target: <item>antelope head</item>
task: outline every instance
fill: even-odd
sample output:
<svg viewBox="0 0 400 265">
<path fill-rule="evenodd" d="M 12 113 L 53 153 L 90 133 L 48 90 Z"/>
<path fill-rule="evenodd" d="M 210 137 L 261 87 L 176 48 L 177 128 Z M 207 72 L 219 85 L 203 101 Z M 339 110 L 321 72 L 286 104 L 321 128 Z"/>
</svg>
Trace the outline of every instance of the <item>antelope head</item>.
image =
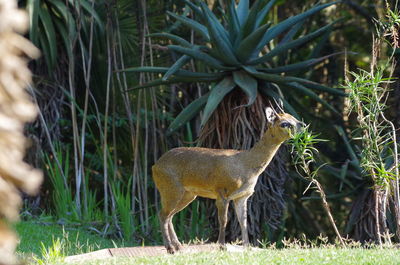
<svg viewBox="0 0 400 265">
<path fill-rule="evenodd" d="M 293 135 L 299 132 L 303 128 L 305 124 L 303 122 L 299 121 L 291 115 L 286 113 L 279 113 L 275 112 L 272 108 L 268 107 L 266 109 L 266 116 L 269 126 L 268 130 L 270 131 L 271 136 L 283 141 L 287 140 L 293 137 Z"/>
</svg>

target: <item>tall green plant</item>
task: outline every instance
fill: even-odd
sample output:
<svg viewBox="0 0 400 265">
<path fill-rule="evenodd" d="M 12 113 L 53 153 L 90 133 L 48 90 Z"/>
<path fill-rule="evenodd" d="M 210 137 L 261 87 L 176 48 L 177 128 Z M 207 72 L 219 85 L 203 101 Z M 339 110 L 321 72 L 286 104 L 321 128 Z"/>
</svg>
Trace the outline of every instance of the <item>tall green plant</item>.
<svg viewBox="0 0 400 265">
<path fill-rule="evenodd" d="M 129 242 L 133 242 L 133 236 L 137 228 L 135 222 L 134 215 L 131 209 L 131 198 L 130 183 L 132 179 L 130 179 L 126 189 L 122 186 L 122 183 L 118 182 L 112 182 L 111 186 L 112 194 L 114 198 L 116 206 L 116 210 L 115 214 L 119 221 L 119 224 L 121 228 L 122 235 L 125 241 Z"/>
<path fill-rule="evenodd" d="M 360 157 L 360 162 L 365 178 L 372 184 L 367 197 L 364 201 L 369 201 L 371 206 L 360 207 L 356 204 L 351 211 L 350 220 L 353 231 L 366 231 L 365 224 L 373 223 L 373 229 L 368 229 L 369 233 L 364 234 L 362 240 L 375 240 L 382 245 L 383 241 L 391 243 L 390 232 L 395 231 L 396 238 L 400 241 L 400 212 L 399 159 L 396 127 L 390 119 L 386 117 L 389 104 L 391 77 L 396 67 L 395 52 L 399 46 L 398 39 L 400 17 L 397 0 L 391 6 L 390 1 L 386 1 L 385 17 L 381 17 L 377 22 L 377 38 L 373 38 L 372 54 L 370 71 L 361 70 L 357 73 L 351 72 L 351 78 L 346 79 L 345 87 L 350 91 L 350 103 L 352 110 L 357 116 L 357 135 L 360 139 L 361 148 Z M 380 62 L 387 47 L 393 48 L 392 54 Z M 389 72 L 388 77 L 384 78 L 385 72 Z M 389 214 L 388 207 L 394 210 Z"/>
<path fill-rule="evenodd" d="M 291 140 L 293 163 L 298 173 L 306 178 L 310 183 L 307 189 L 312 185 L 314 185 L 320 194 L 323 204 L 325 210 L 330 222 L 333 227 L 336 234 L 342 246 L 345 246 L 343 239 L 336 225 L 326 198 L 326 195 L 320 183 L 316 178 L 319 170 L 323 165 L 316 169 L 312 169 L 315 165 L 316 161 L 315 156 L 318 152 L 318 149 L 314 145 L 320 142 L 327 141 L 322 139 L 318 139 L 316 134 L 315 136 L 307 127 L 303 131 L 296 134 Z"/>
<path fill-rule="evenodd" d="M 386 118 L 385 113 L 387 106 L 386 102 L 388 97 L 390 78 L 384 78 L 385 67 L 377 67 L 373 64 L 370 72 L 360 69 L 358 73 L 351 72 L 351 77 L 346 81 L 345 86 L 350 92 L 349 99 L 350 99 L 351 111 L 357 115 L 357 129 L 355 132 L 356 137 L 360 142 L 361 147 L 360 156 L 360 165 L 363 171 L 363 174 L 372 185 L 371 200 L 372 204 L 369 209 L 364 209 L 364 212 L 369 212 L 373 213 L 360 220 L 361 225 L 365 225 L 365 222 L 373 222 L 372 234 L 366 238 L 375 240 L 381 244 L 385 241 L 390 242 L 388 222 L 388 210 L 389 200 L 393 201 L 396 231 L 397 236 L 399 236 L 399 191 L 398 176 L 399 172 L 396 134 L 393 123 Z"/>
<path fill-rule="evenodd" d="M 390 125 L 385 120 L 384 112 L 387 107 L 385 102 L 388 91 L 387 83 L 391 80 L 383 76 L 384 70 L 378 68 L 376 72 L 368 72 L 362 69 L 358 73 L 350 72 L 352 78 L 346 82 L 346 88 L 350 90 L 349 96 L 351 104 L 351 111 L 358 115 L 358 121 L 359 129 L 357 130 L 363 147 L 360 153 L 361 159 L 360 164 L 363 169 L 365 174 L 369 175 L 372 179 L 374 183 L 382 187 L 386 186 L 394 176 L 394 172 L 392 172 L 386 167 L 394 161 L 388 161 L 392 156 L 393 143 L 391 137 Z"/>
<path fill-rule="evenodd" d="M 69 183 L 70 169 L 69 152 L 68 150 L 64 153 L 57 145 L 56 151 L 56 155 L 59 162 L 63 167 L 61 173 L 60 169 L 56 163 L 54 158 L 48 155 L 45 155 L 47 172 L 50 179 L 53 187 L 52 191 L 53 195 L 53 206 L 55 210 L 55 215 L 60 218 L 71 221 L 75 221 L 79 219 L 77 214 L 73 197 L 73 191 Z"/>
<path fill-rule="evenodd" d="M 92 187 L 89 186 L 89 172 L 85 177 L 85 182 L 87 193 L 87 206 L 83 212 L 81 217 L 79 216 L 74 199 L 74 195 L 76 192 L 71 184 L 71 171 L 70 151 L 68 147 L 66 146 L 61 147 L 61 144 L 55 144 L 55 155 L 44 154 L 45 166 L 46 172 L 51 182 L 52 187 L 51 191 L 52 195 L 52 202 L 54 209 L 54 215 L 59 218 L 65 221 L 76 222 L 76 221 L 85 222 L 96 222 L 101 221 L 104 217 L 99 205 L 103 201 L 98 199 L 96 190 Z"/>
</svg>

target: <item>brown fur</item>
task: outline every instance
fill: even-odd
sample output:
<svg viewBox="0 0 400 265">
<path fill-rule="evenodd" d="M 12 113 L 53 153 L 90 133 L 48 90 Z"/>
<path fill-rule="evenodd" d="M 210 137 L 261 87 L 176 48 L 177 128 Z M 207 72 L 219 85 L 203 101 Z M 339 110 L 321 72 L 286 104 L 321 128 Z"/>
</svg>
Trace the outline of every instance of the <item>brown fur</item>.
<svg viewBox="0 0 400 265">
<path fill-rule="evenodd" d="M 269 128 L 258 143 L 249 150 L 233 150 L 200 148 L 196 147 L 192 148 L 181 147 L 170 150 L 159 159 L 152 168 L 153 178 L 161 197 L 161 210 L 159 214 L 164 243 L 168 252 L 173 253 L 182 247 L 175 233 L 172 223 L 172 216 L 183 209 L 198 196 L 215 199 L 218 210 L 218 216 L 220 227 L 218 241 L 222 246 L 225 242 L 225 229 L 227 221 L 227 212 L 230 200 L 234 201 L 236 213 L 242 230 L 242 238 L 245 245 L 249 244 L 247 229 L 247 200 L 253 193 L 259 175 L 264 171 L 283 142 L 291 137 L 291 128 L 282 128 L 281 124 L 288 122 L 294 127 L 298 127 L 300 123 L 290 114 L 278 114 L 271 119 Z"/>
</svg>

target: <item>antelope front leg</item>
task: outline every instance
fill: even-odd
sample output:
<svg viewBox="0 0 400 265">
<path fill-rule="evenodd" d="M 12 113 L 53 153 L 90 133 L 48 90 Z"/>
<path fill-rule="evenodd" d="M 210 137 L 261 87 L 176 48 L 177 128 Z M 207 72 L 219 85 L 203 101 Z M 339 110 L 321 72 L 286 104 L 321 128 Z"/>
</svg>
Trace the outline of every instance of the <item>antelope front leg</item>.
<svg viewBox="0 0 400 265">
<path fill-rule="evenodd" d="M 247 201 L 249 197 L 250 196 L 245 196 L 247 197 L 242 197 L 235 200 L 234 199 L 235 211 L 241 228 L 243 245 L 245 246 L 249 246 L 249 242 L 247 226 Z"/>
<path fill-rule="evenodd" d="M 231 194 L 229 196 L 227 199 L 228 201 L 232 200 L 236 200 L 245 197 L 249 197 L 254 193 L 254 189 L 255 183 L 251 182 L 252 183 L 245 183 L 242 187 L 235 191 Z"/>
<path fill-rule="evenodd" d="M 225 244 L 225 230 L 227 223 L 227 215 L 228 211 L 229 201 L 224 198 L 221 197 L 216 200 L 216 204 L 218 211 L 219 231 L 218 243 L 222 246 L 226 245 Z"/>
</svg>

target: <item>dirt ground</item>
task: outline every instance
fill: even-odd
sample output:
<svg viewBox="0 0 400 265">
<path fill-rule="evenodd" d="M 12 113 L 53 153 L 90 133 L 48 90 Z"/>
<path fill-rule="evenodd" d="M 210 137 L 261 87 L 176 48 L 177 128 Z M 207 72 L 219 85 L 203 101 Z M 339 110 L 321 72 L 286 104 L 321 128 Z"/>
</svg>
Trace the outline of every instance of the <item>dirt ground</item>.
<svg viewBox="0 0 400 265">
<path fill-rule="evenodd" d="M 136 247 L 118 248 L 114 248 L 104 249 L 88 253 L 66 257 L 65 262 L 73 262 L 113 257 L 133 257 L 148 256 L 167 255 L 166 247 L 160 246 L 148 246 L 144 247 Z M 194 253 L 215 251 L 220 249 L 220 246 L 217 244 L 205 244 L 203 245 L 184 245 L 182 250 L 178 253 Z M 239 252 L 244 250 L 243 246 L 233 245 L 227 245 L 225 250 L 232 252 Z"/>
</svg>

